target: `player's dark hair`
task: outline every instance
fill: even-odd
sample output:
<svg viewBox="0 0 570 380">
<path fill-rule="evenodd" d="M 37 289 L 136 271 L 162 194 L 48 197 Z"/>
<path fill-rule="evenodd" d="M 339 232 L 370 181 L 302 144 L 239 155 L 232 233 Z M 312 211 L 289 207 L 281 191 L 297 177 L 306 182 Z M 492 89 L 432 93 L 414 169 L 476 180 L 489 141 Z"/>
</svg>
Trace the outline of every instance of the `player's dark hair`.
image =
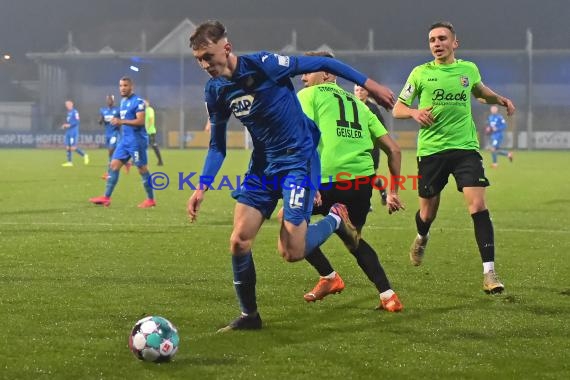
<svg viewBox="0 0 570 380">
<path fill-rule="evenodd" d="M 456 33 L 454 27 L 451 22 L 445 21 L 439 21 L 430 25 L 429 30 L 430 31 L 436 28 L 441 28 L 439 27 L 447 28 L 455 37 Z"/>
<path fill-rule="evenodd" d="M 120 81 L 124 81 L 128 82 L 132 84 L 133 82 L 133 81 L 130 77 L 126 76 L 124 76 L 120 78 Z"/>
<path fill-rule="evenodd" d="M 334 54 L 332 52 L 328 51 L 308 51 L 303 54 L 306 56 L 319 56 L 331 58 L 334 58 Z"/>
<path fill-rule="evenodd" d="M 217 43 L 221 39 L 227 37 L 227 31 L 225 27 L 222 23 L 217 20 L 209 20 L 198 25 L 190 37 L 190 46 L 193 50 L 197 50 L 201 47 L 205 47 L 211 43 Z"/>
</svg>

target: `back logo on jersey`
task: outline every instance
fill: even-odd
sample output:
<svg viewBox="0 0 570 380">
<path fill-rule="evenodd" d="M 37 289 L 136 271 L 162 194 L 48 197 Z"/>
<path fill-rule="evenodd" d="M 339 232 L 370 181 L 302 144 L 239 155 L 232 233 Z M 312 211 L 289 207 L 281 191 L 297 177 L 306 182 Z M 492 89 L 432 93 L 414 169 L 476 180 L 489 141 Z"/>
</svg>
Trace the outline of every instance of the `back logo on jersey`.
<svg viewBox="0 0 570 380">
<path fill-rule="evenodd" d="M 254 99 L 253 95 L 246 95 L 239 97 L 232 100 L 230 106 L 233 113 L 236 117 L 245 116 L 249 115 Z"/>
</svg>

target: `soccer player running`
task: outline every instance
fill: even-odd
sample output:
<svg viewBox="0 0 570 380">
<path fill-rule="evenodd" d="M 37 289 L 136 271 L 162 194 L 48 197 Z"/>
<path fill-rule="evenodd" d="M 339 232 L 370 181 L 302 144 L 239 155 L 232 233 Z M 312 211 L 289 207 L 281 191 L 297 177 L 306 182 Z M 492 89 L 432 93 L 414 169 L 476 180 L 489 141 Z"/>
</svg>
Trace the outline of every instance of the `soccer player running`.
<svg viewBox="0 0 570 380">
<path fill-rule="evenodd" d="M 383 126 L 385 126 L 385 121 L 378 105 L 371 100 L 368 95 L 368 91 L 364 88 L 358 85 L 354 85 L 354 93 L 358 99 L 366 104 L 366 105 L 376 116 Z M 387 205 L 387 191 L 380 177 L 377 177 L 374 185 L 379 191 L 382 205 Z M 375 173 L 376 173 L 379 167 L 380 157 L 380 147 L 376 144 L 371 152 L 373 161 Z M 370 207 L 370 212 L 372 209 Z"/>
<path fill-rule="evenodd" d="M 69 100 L 64 102 L 67 110 L 66 121 L 61 127 L 65 130 L 65 139 L 66 155 L 67 161 L 61 165 L 64 167 L 73 167 L 72 156 L 72 152 L 74 151 L 84 158 L 84 163 L 85 165 L 89 164 L 89 156 L 84 151 L 77 147 L 79 133 L 80 119 L 78 111 L 74 107 L 73 101 Z"/>
<path fill-rule="evenodd" d="M 147 165 L 147 154 L 148 138 L 145 127 L 145 105 L 144 100 L 139 97 L 133 92 L 134 88 L 134 84 L 131 78 L 127 77 L 122 77 L 119 82 L 119 88 L 122 98 L 120 106 L 120 118 L 115 117 L 111 119 L 111 125 L 118 127 L 123 126 L 123 137 L 119 142 L 113 154 L 109 169 L 105 192 L 103 196 L 96 197 L 88 199 L 92 203 L 108 207 L 111 203 L 111 196 L 118 181 L 119 174 L 121 167 L 125 164 L 132 158 L 134 164 L 138 169 L 147 198 L 137 206 L 140 208 L 147 208 L 157 206 L 154 197 L 153 190 L 149 182 L 150 176 Z"/>
<path fill-rule="evenodd" d="M 146 109 L 145 110 L 145 124 L 147 133 L 149 138 L 149 142 L 154 151 L 157 158 L 158 159 L 157 166 L 163 166 L 163 162 L 160 150 L 156 141 L 156 131 L 155 110 L 150 104 L 148 100 L 145 100 Z"/>
<path fill-rule="evenodd" d="M 507 125 L 504 117 L 500 114 L 497 105 L 490 106 L 490 114 L 487 121 L 489 130 L 491 135 L 491 143 L 492 163 L 491 167 L 494 168 L 498 167 L 498 155 L 507 156 L 510 162 L 514 161 L 512 152 L 508 152 L 504 150 L 500 149 L 503 139 L 504 133 L 507 129 Z"/>
<path fill-rule="evenodd" d="M 418 234 L 413 243 L 410 252 L 411 263 L 417 266 L 421 264 L 429 237 L 429 229 L 436 216 L 440 201 L 440 194 L 447 183 L 450 173 L 454 176 L 459 191 L 463 192 L 474 226 L 475 235 L 483 264 L 484 281 L 483 286 L 486 293 L 501 293 L 505 287 L 496 274 L 494 266 L 495 255 L 493 226 L 485 201 L 485 187 L 490 185 L 485 175 L 475 125 L 471 112 L 471 95 L 490 104 L 497 104 L 506 107 L 508 115 L 512 115 L 516 110 L 512 100 L 499 95 L 483 84 L 478 68 L 474 63 L 455 58 L 455 51 L 459 45 L 454 28 L 450 22 L 438 22 L 430 26 L 428 38 L 430 50 L 435 60 L 414 68 L 400 94 L 393 112 L 395 118 L 412 118 L 420 124 L 417 153 L 419 180 L 419 209 L 415 217 Z M 418 109 L 410 107 L 415 98 L 419 98 Z"/>
<path fill-rule="evenodd" d="M 380 299 L 377 309 L 382 309 L 392 312 L 401 311 L 403 307 L 396 293 L 392 290 L 388 279 L 375 251 L 360 235 L 369 211 L 375 173 L 373 158 L 371 153 L 377 144 L 388 155 L 388 164 L 392 178 L 400 175 L 401 155 L 398 145 L 388 134 L 384 126 L 366 104 L 337 85 L 335 75 L 324 71 L 303 74 L 302 79 L 306 88 L 298 92 L 297 96 L 306 115 L 316 123 L 321 133 L 318 150 L 321 160 L 322 182 L 313 215 L 318 214 L 326 215 L 331 206 L 337 203 L 345 204 L 350 218 L 357 230 L 359 238 L 357 245 L 353 245 L 350 238 L 343 235 L 343 231 L 336 231 L 363 271 L 378 290 Z M 339 292 L 344 289 L 344 283 L 339 274 L 335 272 L 327 258 L 318 246 L 305 259 L 319 272 L 321 278 L 312 291 L 303 296 L 308 303 L 323 299 L 327 295 Z M 387 195 L 387 206 L 390 213 L 404 208 L 394 187 Z M 305 55 L 333 57 L 331 52 L 309 52 Z"/>
<path fill-rule="evenodd" d="M 390 90 L 339 61 L 330 58 L 283 56 L 266 52 L 239 56 L 234 55 L 224 26 L 218 21 L 208 21 L 198 26 L 190 38 L 190 46 L 199 65 L 212 77 L 205 86 L 205 98 L 211 124 L 211 139 L 202 174 L 204 186 L 194 191 L 188 202 L 187 209 L 191 221 L 195 221 L 209 184 L 218 172 L 226 155 L 226 132 L 228 120 L 232 113 L 240 120 L 251 134 L 254 147 L 247 175 L 242 186 L 232 194 L 237 201 L 234 212 L 234 225 L 230 240 L 235 287 L 242 314 L 220 331 L 239 329 L 261 329 L 262 321 L 258 312 L 255 291 L 256 275 L 252 252 L 252 244 L 265 219 L 270 217 L 279 199 L 284 198 L 284 216 L 278 241 L 278 251 L 289 262 L 301 260 L 340 228 L 351 238 L 353 246 L 358 244 L 358 236 L 348 217 L 346 206 L 339 204 L 332 205 L 329 215 L 316 224 L 308 225 L 320 172 L 320 163 L 316 149 L 319 139 L 319 132 L 315 124 L 303 112 L 295 93 L 290 77 L 308 72 L 325 70 L 365 86 L 379 103 L 391 109 L 394 99 Z"/>
<path fill-rule="evenodd" d="M 106 107 L 101 107 L 99 111 L 99 124 L 104 126 L 105 130 L 105 141 L 108 151 L 108 163 L 110 164 L 113 154 L 120 139 L 121 132 L 120 127 L 111 124 L 111 119 L 120 117 L 119 108 L 115 106 L 115 102 L 114 95 L 108 94 L 106 97 Z M 109 176 L 108 171 L 101 177 L 106 180 Z"/>
</svg>

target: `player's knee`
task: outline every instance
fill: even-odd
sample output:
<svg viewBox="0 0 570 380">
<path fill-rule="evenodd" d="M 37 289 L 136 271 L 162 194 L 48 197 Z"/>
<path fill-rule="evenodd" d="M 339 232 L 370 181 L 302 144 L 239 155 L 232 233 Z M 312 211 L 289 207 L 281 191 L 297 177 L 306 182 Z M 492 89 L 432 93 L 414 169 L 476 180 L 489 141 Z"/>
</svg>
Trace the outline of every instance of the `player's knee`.
<svg viewBox="0 0 570 380">
<path fill-rule="evenodd" d="M 250 251 L 252 246 L 252 240 L 245 238 L 239 234 L 233 232 L 230 238 L 230 249 L 232 253 L 244 253 Z"/>
<path fill-rule="evenodd" d="M 288 248 L 290 249 L 284 249 L 280 250 L 280 253 L 284 260 L 288 262 L 294 262 L 302 260 L 305 257 L 304 252 L 297 250 L 292 249 Z"/>
<path fill-rule="evenodd" d="M 432 223 L 435 219 L 437 215 L 437 211 L 435 210 L 423 210 L 421 211 L 420 212 L 420 219 L 425 223 Z"/>
<path fill-rule="evenodd" d="M 469 208 L 469 212 L 470 214 L 474 214 L 485 210 L 487 209 L 484 199 L 480 199 L 482 200 L 475 200 L 470 203 L 468 207 Z"/>
</svg>

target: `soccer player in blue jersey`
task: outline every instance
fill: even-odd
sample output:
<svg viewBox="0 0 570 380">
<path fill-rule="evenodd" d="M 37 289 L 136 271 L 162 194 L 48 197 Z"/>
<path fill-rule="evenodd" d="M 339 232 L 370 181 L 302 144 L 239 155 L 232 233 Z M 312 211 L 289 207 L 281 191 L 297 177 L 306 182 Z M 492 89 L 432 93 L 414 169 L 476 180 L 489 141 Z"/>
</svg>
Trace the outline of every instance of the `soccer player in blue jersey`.
<svg viewBox="0 0 570 380">
<path fill-rule="evenodd" d="M 99 121 L 99 125 L 104 125 L 105 131 L 105 143 L 107 147 L 108 151 L 109 163 L 110 164 L 112 157 L 114 151 L 118 143 L 121 134 L 120 127 L 111 124 L 111 119 L 120 117 L 119 109 L 115 104 L 114 95 L 110 94 L 106 98 L 107 107 L 101 107 L 99 113 L 100 116 Z M 108 179 L 108 171 L 101 177 L 104 179 Z"/>
<path fill-rule="evenodd" d="M 500 149 L 503 139 L 504 133 L 507 129 L 507 125 L 504 117 L 500 114 L 497 105 L 490 106 L 490 114 L 487 121 L 488 123 L 488 130 L 490 134 L 492 158 L 492 163 L 491 167 L 495 168 L 498 167 L 498 155 L 507 156 L 511 163 L 513 160 L 513 156 L 512 152 Z"/>
<path fill-rule="evenodd" d="M 394 103 L 394 95 L 390 90 L 335 59 L 322 57 L 286 56 L 263 52 L 239 56 L 234 55 L 224 26 L 218 21 L 207 21 L 197 27 L 190 38 L 190 44 L 198 64 L 212 77 L 205 86 L 205 98 L 211 125 L 211 136 L 201 180 L 204 186 L 194 191 L 188 202 L 187 210 L 191 221 L 195 220 L 206 192 L 219 170 L 226 155 L 226 132 L 228 119 L 232 114 L 243 123 L 251 135 L 254 147 L 247 175 L 242 186 L 232 194 L 237 201 L 234 212 L 234 226 L 230 241 L 235 287 L 242 314 L 220 331 L 239 329 L 260 329 L 263 325 L 257 309 L 255 289 L 256 275 L 251 246 L 264 220 L 270 217 L 281 197 L 284 201 L 284 214 L 278 242 L 278 250 L 285 260 L 292 262 L 303 259 L 339 228 L 358 245 L 358 236 L 344 205 L 336 204 L 331 207 L 330 213 L 316 224 L 309 225 L 316 189 L 319 183 L 320 163 L 316 149 L 319 141 L 319 132 L 314 122 L 305 115 L 298 100 L 290 77 L 308 72 L 324 70 L 364 86 L 381 105 L 391 109 Z"/>
<path fill-rule="evenodd" d="M 147 165 L 147 156 L 148 138 L 145 127 L 145 104 L 143 99 L 139 97 L 133 92 L 134 84 L 131 78 L 127 77 L 122 77 L 119 82 L 119 88 L 122 98 L 120 108 L 120 118 L 115 117 L 111 119 L 111 125 L 118 127 L 123 126 L 123 135 L 116 148 L 113 154 L 109 169 L 105 192 L 104 196 L 95 197 L 88 200 L 92 203 L 108 207 L 111 203 L 111 195 L 118 181 L 119 174 L 121 167 L 125 164 L 132 158 L 134 164 L 138 169 L 141 176 L 144 189 L 148 198 L 137 206 L 140 208 L 147 208 L 156 206 L 154 198 L 153 190 L 149 182 L 149 173 Z"/>
<path fill-rule="evenodd" d="M 72 152 L 74 151 L 84 158 L 84 163 L 86 166 L 89 162 L 89 156 L 84 151 L 77 147 L 77 145 L 79 134 L 80 119 L 78 111 L 74 107 L 74 102 L 68 99 L 65 103 L 66 110 L 67 108 L 66 122 L 62 124 L 62 127 L 65 131 L 65 141 L 67 161 L 61 165 L 64 167 L 73 167 L 72 156 Z"/>
</svg>

